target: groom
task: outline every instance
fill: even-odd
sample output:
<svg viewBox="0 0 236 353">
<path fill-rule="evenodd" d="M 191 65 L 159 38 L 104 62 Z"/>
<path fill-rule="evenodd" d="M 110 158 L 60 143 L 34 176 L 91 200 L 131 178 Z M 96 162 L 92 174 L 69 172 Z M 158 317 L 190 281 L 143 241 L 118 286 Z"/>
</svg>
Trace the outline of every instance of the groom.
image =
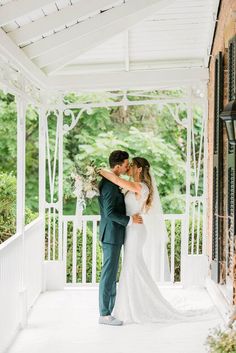
<svg viewBox="0 0 236 353">
<path fill-rule="evenodd" d="M 139 224 L 142 223 L 142 219 L 140 215 L 136 214 L 131 217 L 127 216 L 125 207 L 124 196 L 121 192 L 118 186 L 104 178 L 102 178 L 99 187 L 100 192 L 99 203 L 101 216 L 100 227 L 100 239 L 102 243 L 103 255 L 103 263 L 99 288 L 99 308 L 100 314 L 99 323 L 104 324 L 118 326 L 124 323 L 111 315 L 115 302 L 116 294 L 116 280 L 118 269 L 119 260 L 121 248 L 124 242 L 126 226 L 135 223 Z M 117 175 L 126 174 L 129 168 L 128 153 L 117 149 L 110 154 L 109 161 L 111 171 Z"/>
</svg>

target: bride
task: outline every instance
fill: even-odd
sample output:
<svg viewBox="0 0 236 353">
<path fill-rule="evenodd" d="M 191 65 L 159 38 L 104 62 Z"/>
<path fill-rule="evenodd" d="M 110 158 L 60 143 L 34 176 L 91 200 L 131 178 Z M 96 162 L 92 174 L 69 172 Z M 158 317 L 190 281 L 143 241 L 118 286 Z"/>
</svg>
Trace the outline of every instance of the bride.
<svg viewBox="0 0 236 353">
<path fill-rule="evenodd" d="M 126 190 L 125 197 L 126 213 L 131 216 L 136 213 L 141 213 L 143 220 L 143 224 L 134 224 L 127 226 L 124 247 L 124 259 L 119 282 L 118 293 L 112 315 L 126 323 L 136 323 L 174 321 L 184 320 L 189 316 L 179 312 L 163 297 L 155 281 L 166 280 L 170 280 L 170 277 L 167 252 L 166 248 L 167 234 L 161 205 L 155 181 L 150 172 L 150 163 L 144 158 L 135 156 L 132 160 L 127 174 L 133 178 L 133 181 L 127 181 L 107 170 L 101 169 L 100 174 L 115 184 Z"/>
</svg>

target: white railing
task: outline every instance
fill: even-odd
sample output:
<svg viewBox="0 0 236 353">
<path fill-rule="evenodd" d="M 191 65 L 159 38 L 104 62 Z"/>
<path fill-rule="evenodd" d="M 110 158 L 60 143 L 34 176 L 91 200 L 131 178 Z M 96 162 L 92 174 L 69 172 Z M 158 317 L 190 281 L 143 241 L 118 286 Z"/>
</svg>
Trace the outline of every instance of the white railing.
<svg viewBox="0 0 236 353">
<path fill-rule="evenodd" d="M 46 210 L 45 208 L 47 218 L 46 221 L 46 226 L 45 224 L 46 229 L 45 233 L 46 249 L 45 259 L 49 261 L 53 261 L 57 260 L 62 257 L 58 254 L 61 254 L 62 249 L 61 248 L 62 242 L 62 238 L 58 239 L 58 233 L 59 235 L 58 226 L 58 204 L 57 202 L 55 203 L 46 203 Z M 59 243 L 59 247 L 58 249 L 58 245 Z"/>
<path fill-rule="evenodd" d="M 25 279 L 25 286 L 27 290 L 27 308 L 29 309 L 33 304 L 36 299 L 43 288 L 43 274 L 44 266 L 43 268 L 44 252 L 44 224 L 42 219 L 38 218 L 30 224 L 25 228 L 25 259 L 24 263 Z"/>
<path fill-rule="evenodd" d="M 196 195 L 195 197 L 191 196 L 190 201 L 190 207 L 189 228 L 189 233 L 188 231 L 189 236 L 188 243 L 189 243 L 188 252 L 189 255 L 200 255 L 204 253 L 203 232 L 203 218 L 204 200 L 203 196 L 197 197 Z"/>
<path fill-rule="evenodd" d="M 22 310 L 27 311 L 33 304 L 36 298 L 42 290 L 44 245 L 44 237 L 43 220 L 39 218 L 25 227 L 24 242 L 22 234 L 17 234 L 13 236 L 0 245 L 0 352 L 4 351 L 18 330 L 22 322 Z M 25 299 L 26 308 L 22 308 L 22 290 L 26 295 Z"/>
<path fill-rule="evenodd" d="M 170 272 L 171 276 L 171 281 L 172 283 L 176 282 L 176 272 L 178 272 L 179 276 L 178 281 L 181 282 L 182 272 L 182 266 L 183 262 L 182 259 L 185 253 L 186 249 L 185 232 L 186 232 L 185 227 L 185 215 L 183 214 L 165 214 L 164 217 L 165 221 L 170 223 L 169 239 L 170 248 L 169 255 Z M 176 271 L 175 265 L 176 263 L 176 259 L 179 258 L 179 269 Z M 176 226 L 178 221 L 179 223 L 179 231 L 178 231 Z M 178 241 L 181 244 L 177 244 Z M 179 250 L 179 254 L 177 253 Z"/>
<path fill-rule="evenodd" d="M 63 254 L 65 273 L 65 283 L 70 283 L 77 284 L 75 283 L 89 284 L 87 283 L 96 284 L 97 282 L 97 258 L 100 253 L 101 255 L 101 248 L 99 247 L 98 234 L 98 223 L 100 220 L 100 215 L 84 215 L 78 220 L 78 216 L 63 216 Z M 89 264 L 91 268 L 89 272 L 91 278 L 88 282 L 87 275 L 87 269 L 88 261 L 89 260 Z M 88 257 L 87 246 L 90 242 L 91 253 Z M 78 258 L 82 259 L 78 265 Z M 78 266 L 80 270 L 78 274 Z M 80 277 L 80 280 L 77 278 Z"/>
<path fill-rule="evenodd" d="M 86 285 L 91 284 L 95 285 L 98 281 L 99 274 L 98 269 L 101 262 L 101 248 L 98 239 L 98 224 L 100 220 L 100 215 L 83 215 L 79 220 L 77 216 L 64 216 L 62 221 L 63 225 L 63 252 L 65 283 L 75 285 L 79 284 Z M 188 244 L 184 236 L 185 232 L 185 214 L 164 214 L 165 222 L 170 224 L 168 228 L 169 230 L 169 256 L 171 276 L 171 282 L 181 281 L 182 263 L 182 256 L 188 252 L 187 248 Z M 179 268 L 175 267 L 178 260 L 179 262 Z M 52 248 L 50 252 L 54 252 Z M 90 248 L 90 253 L 87 252 Z"/>
</svg>

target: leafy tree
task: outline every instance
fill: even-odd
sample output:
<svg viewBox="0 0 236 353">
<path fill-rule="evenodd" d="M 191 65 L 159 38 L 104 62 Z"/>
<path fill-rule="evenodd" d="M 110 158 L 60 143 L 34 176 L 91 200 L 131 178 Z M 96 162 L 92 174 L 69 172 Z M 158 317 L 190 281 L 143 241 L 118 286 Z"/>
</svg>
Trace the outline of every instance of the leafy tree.
<svg viewBox="0 0 236 353">
<path fill-rule="evenodd" d="M 1 194 L 0 203 L 0 244 L 7 239 L 16 232 L 16 178 L 14 175 L 0 172 L 0 196 Z M 25 215 L 25 220 L 27 224 L 31 222 L 35 217 L 35 214 L 26 206 Z"/>
</svg>

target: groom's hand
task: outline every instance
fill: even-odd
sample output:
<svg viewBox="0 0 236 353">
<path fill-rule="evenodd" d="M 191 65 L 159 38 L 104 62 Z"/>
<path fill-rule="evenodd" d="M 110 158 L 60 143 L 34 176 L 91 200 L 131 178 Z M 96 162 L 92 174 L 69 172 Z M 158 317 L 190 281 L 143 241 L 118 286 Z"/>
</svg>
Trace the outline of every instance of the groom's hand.
<svg viewBox="0 0 236 353">
<path fill-rule="evenodd" d="M 132 217 L 133 223 L 136 224 L 142 224 L 143 223 L 143 219 L 142 218 L 139 214 L 134 214 Z"/>
</svg>

